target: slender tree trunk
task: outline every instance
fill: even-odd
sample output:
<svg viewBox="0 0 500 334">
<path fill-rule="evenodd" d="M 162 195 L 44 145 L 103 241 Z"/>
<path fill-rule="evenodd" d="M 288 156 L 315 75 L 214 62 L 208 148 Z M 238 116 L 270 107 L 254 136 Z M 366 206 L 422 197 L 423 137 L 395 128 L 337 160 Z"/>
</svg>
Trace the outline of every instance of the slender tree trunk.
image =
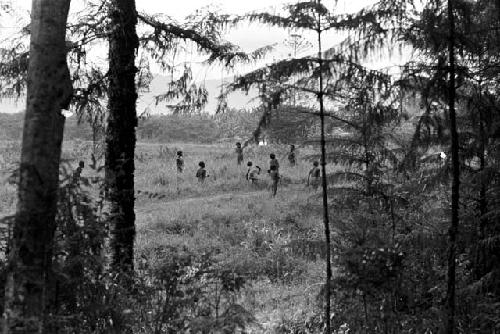
<svg viewBox="0 0 500 334">
<path fill-rule="evenodd" d="M 135 53 L 138 46 L 138 38 L 136 32 L 137 14 L 134 0 L 112 0 L 110 17 L 112 30 L 109 42 L 109 61 L 108 118 L 106 134 L 106 147 L 105 162 L 106 166 L 105 177 L 107 196 L 110 206 L 112 265 L 116 271 L 133 271 L 135 227 L 134 198 L 134 157 L 136 140 L 135 129 L 137 125 L 136 106 L 137 95 L 135 83 L 135 75 L 137 71 L 135 64 Z"/>
<path fill-rule="evenodd" d="M 451 223 L 448 231 L 449 241 L 448 266 L 447 299 L 447 310 L 446 333 L 451 334 L 455 333 L 455 313 L 456 267 L 455 261 L 456 259 L 456 251 L 457 247 L 456 242 L 458 232 L 459 220 L 459 201 L 460 179 L 459 150 L 458 132 L 457 130 L 455 104 L 455 45 L 454 41 L 455 37 L 455 31 L 453 9 L 453 0 L 448 0 L 449 38 L 448 44 L 449 60 L 449 84 L 448 99 L 450 123 L 451 139 L 452 171 Z"/>
<path fill-rule="evenodd" d="M 322 189 L 323 211 L 323 216 L 326 250 L 326 271 L 325 294 L 325 323 L 326 321 L 325 333 L 330 334 L 331 330 L 330 316 L 331 312 L 331 280 L 332 276 L 331 261 L 331 247 L 328 202 L 327 184 L 326 165 L 326 152 L 325 129 L 324 100 L 324 87 L 322 71 L 323 71 L 322 45 L 321 32 L 321 13 L 318 16 L 318 26 L 317 30 L 318 42 L 318 58 L 320 70 L 319 79 L 319 92 L 318 97 L 320 109 L 321 133 L 321 138 L 320 142 L 321 150 Z M 318 0 L 318 4 L 321 4 L 321 0 Z"/>
<path fill-rule="evenodd" d="M 67 17 L 71 0 L 33 0 L 31 18 L 31 36 L 27 91 L 27 102 L 23 133 L 16 218 L 13 231 L 12 249 L 9 254 L 9 265 L 5 296 L 5 305 L 3 333 L 46 333 L 45 322 L 47 303 L 47 281 L 50 273 L 59 181 L 59 168 L 65 119 L 60 110 L 68 107 L 72 94 L 72 87 L 66 60 L 66 49 L 65 38 Z"/>
<path fill-rule="evenodd" d="M 480 218 L 479 219 L 479 225 L 477 229 L 477 237 L 479 241 L 484 239 L 486 234 L 486 228 L 488 220 L 485 216 L 488 210 L 487 197 L 487 184 L 483 174 L 480 179 L 480 184 L 478 206 Z M 487 138 L 485 132 L 485 126 L 482 106 L 479 109 L 479 136 L 480 144 L 479 153 L 480 167 L 479 171 L 483 173 L 486 167 L 486 152 Z M 483 246 L 482 248 L 478 242 L 475 253 L 474 278 L 478 280 L 486 273 L 486 255 Z M 481 99 L 481 93 L 478 98 Z"/>
<path fill-rule="evenodd" d="M 486 123 L 485 116 L 485 110 L 481 105 L 479 108 L 479 134 L 480 146 L 479 150 L 480 168 L 480 172 L 484 172 L 486 165 L 486 148 L 488 143 L 488 139 L 485 127 Z M 480 218 L 479 237 L 480 239 L 484 238 L 487 221 L 488 220 L 484 217 L 488 210 L 487 197 L 487 190 L 488 186 L 483 175 L 480 182 L 480 194 L 479 202 Z M 479 90 L 479 100 L 482 101 L 482 88 L 480 85 Z"/>
<path fill-rule="evenodd" d="M 363 302 L 364 318 L 364 332 L 367 334 L 369 334 L 370 327 L 369 324 L 368 310 L 367 305 L 366 295 L 364 292 L 362 298 Z"/>
</svg>

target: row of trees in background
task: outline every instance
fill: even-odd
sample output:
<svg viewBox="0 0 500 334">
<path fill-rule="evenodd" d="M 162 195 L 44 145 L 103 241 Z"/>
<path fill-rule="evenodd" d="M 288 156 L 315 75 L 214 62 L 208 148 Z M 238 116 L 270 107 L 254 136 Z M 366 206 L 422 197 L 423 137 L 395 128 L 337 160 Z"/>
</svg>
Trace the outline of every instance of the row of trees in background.
<svg viewBox="0 0 500 334">
<path fill-rule="evenodd" d="M 200 143 L 205 144 L 223 142 L 234 142 L 240 140 L 244 140 L 251 137 L 259 121 L 262 111 L 259 107 L 251 110 L 228 110 L 223 113 L 213 115 L 203 114 L 189 114 L 155 115 L 144 118 L 140 118 L 136 129 L 138 141 L 164 143 Z M 276 115 L 272 115 L 266 126 L 265 135 L 269 142 L 278 143 L 289 143 L 297 140 L 299 143 L 308 138 L 313 137 L 317 130 L 313 119 L 306 114 L 292 114 L 283 116 L 282 112 L 291 113 L 295 107 L 291 105 L 276 110 Z M 65 121 L 65 140 L 76 141 L 88 141 L 96 144 L 96 150 L 92 150 L 97 158 L 101 156 L 103 134 L 104 128 L 100 128 L 96 133 L 90 124 L 80 122 L 75 118 L 71 117 Z M 22 125 L 24 114 L 20 113 L 13 114 L 0 114 L 0 139 L 10 141 L 20 141 L 22 137 Z"/>
<path fill-rule="evenodd" d="M 327 254 L 323 297 L 324 313 L 301 324 L 329 334 L 346 324 L 354 333 L 409 333 L 414 332 L 479 333 L 492 332 L 498 327 L 499 279 L 499 132 L 500 127 L 499 74 L 500 5 L 488 0 L 426 1 L 423 6 L 406 0 L 381 0 L 375 5 L 352 14 L 338 14 L 329 10 L 331 3 L 314 0 L 287 5 L 283 14 L 253 13 L 238 20 L 248 20 L 299 31 L 309 30 L 317 34 L 317 55 L 283 60 L 236 78 L 227 90 L 258 88 L 262 102 L 260 118 L 254 113 L 237 115 L 219 114 L 223 123 L 233 124 L 243 118 L 247 124 L 259 124 L 253 139 L 262 135 L 262 129 L 270 133 L 307 137 L 310 144 L 320 144 L 320 152 L 309 159 L 321 159 L 323 172 L 322 203 Z M 229 65 L 261 56 L 266 48 L 248 56 L 220 39 L 220 29 L 229 19 L 209 12 L 206 16 L 196 16 L 184 27 L 144 14 L 136 15 L 134 0 L 89 5 L 87 15 L 68 29 L 77 40 L 64 44 L 68 1 L 50 2 L 59 20 L 43 21 L 48 1 L 34 1 L 31 39 L 57 45 L 28 51 L 19 46 L 1 52 L 4 62 L 0 70 L 7 93 L 20 92 L 27 74 L 28 95 L 19 196 L 6 292 L 6 332 L 52 331 L 47 321 L 50 312 L 52 267 L 59 164 L 63 121 L 59 111 L 68 107 L 70 100 L 92 120 L 104 119 L 100 113 L 107 109 L 105 191 L 110 207 L 112 271 L 129 278 L 133 273 L 134 207 L 134 161 L 137 89 L 147 85 L 147 67 L 137 67 L 136 53 L 139 46 L 167 70 L 173 70 L 166 58 L 184 40 L 191 41 L 212 60 Z M 187 68 L 178 80 L 172 81 L 162 99 L 181 99 L 174 109 L 181 112 L 203 105 L 207 93 L 189 82 L 192 78 Z M 367 59 L 396 45 L 412 48 L 413 60 L 402 66 L 397 77 L 363 66 Z M 109 68 L 104 71 L 84 61 L 90 41 L 110 39 Z M 347 33 L 346 41 L 323 51 L 322 36 L 331 30 Z M 55 66 L 48 75 L 37 75 L 38 61 L 49 54 L 47 62 Z M 424 159 L 429 149 L 446 147 L 444 160 Z M 154 29 L 140 38 L 135 31 L 138 20 Z M 422 112 L 409 113 L 408 100 L 422 104 Z M 83 296 L 65 311 L 77 314 L 79 305 L 84 305 Z M 340 164 L 345 170 L 331 174 L 325 164 Z M 57 94 L 46 104 L 47 91 L 36 88 L 39 84 Z M 68 43 L 70 47 L 70 73 L 64 65 Z M 58 30 L 57 39 L 43 33 L 49 28 Z M 108 97 L 108 108 L 98 106 L 101 98 Z M 331 264 L 338 266 L 338 276 L 331 276 Z M 28 204 L 43 211 L 30 210 Z M 104 266 L 96 271 L 105 273 Z"/>
</svg>

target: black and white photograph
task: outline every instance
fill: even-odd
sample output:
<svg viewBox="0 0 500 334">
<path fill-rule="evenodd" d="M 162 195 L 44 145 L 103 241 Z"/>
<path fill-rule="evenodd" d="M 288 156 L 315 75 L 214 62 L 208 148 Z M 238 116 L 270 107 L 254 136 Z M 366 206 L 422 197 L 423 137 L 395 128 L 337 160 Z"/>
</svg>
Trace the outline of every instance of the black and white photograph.
<svg viewBox="0 0 500 334">
<path fill-rule="evenodd" d="M 500 334 L 500 0 L 0 0 L 0 334 Z"/>
</svg>

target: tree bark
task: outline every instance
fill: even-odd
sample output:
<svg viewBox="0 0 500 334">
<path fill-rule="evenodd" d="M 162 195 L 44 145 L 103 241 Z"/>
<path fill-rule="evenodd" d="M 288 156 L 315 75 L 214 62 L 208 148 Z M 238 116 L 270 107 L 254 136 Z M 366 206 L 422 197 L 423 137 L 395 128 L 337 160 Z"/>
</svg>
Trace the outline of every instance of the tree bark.
<svg viewBox="0 0 500 334">
<path fill-rule="evenodd" d="M 32 0 L 31 35 L 27 90 L 27 102 L 23 133 L 16 218 L 13 230 L 12 248 L 9 254 L 5 301 L 3 333 L 41 333 L 46 331 L 45 327 L 47 304 L 47 281 L 50 273 L 59 181 L 59 168 L 65 118 L 60 111 L 68 107 L 72 94 L 72 87 L 66 60 L 66 46 L 65 41 L 67 17 L 71 0 Z"/>
<path fill-rule="evenodd" d="M 459 146 L 458 134 L 456 121 L 455 100 L 456 91 L 455 84 L 455 30 L 453 8 L 452 6 L 453 0 L 448 0 L 448 9 L 449 31 L 448 41 L 449 71 L 448 94 L 448 101 L 450 122 L 451 142 L 452 168 L 452 184 L 451 207 L 451 221 L 448 233 L 449 242 L 448 261 L 448 273 L 446 303 L 447 307 L 446 333 L 451 334 L 455 333 L 455 327 L 456 271 L 456 260 L 457 238 L 459 222 L 459 201 L 460 179 Z"/>
<path fill-rule="evenodd" d="M 136 106 L 137 95 L 135 83 L 135 75 L 137 71 L 135 64 L 135 53 L 138 46 L 138 39 L 136 31 L 137 14 L 134 0 L 112 0 L 110 16 L 112 31 L 109 41 L 109 64 L 108 117 L 106 133 L 105 176 L 107 195 L 110 207 L 112 266 L 117 272 L 133 272 L 135 225 L 134 200 L 134 158 L 136 139 L 135 129 L 137 125 Z"/>
</svg>

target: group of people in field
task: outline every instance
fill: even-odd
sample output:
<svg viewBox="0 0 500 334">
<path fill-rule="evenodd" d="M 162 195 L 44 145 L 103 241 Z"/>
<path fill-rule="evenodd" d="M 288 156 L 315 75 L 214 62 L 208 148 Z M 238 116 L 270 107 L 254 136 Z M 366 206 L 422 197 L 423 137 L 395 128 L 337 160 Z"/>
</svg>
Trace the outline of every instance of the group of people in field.
<svg viewBox="0 0 500 334">
<path fill-rule="evenodd" d="M 274 153 L 271 153 L 267 172 L 271 180 L 271 190 L 272 196 L 276 195 L 278 189 L 278 185 L 281 177 L 279 171 L 280 165 Z M 254 165 L 252 161 L 247 161 L 247 167 L 246 180 L 253 185 L 257 184 L 262 170 L 260 166 Z M 307 186 L 311 185 L 313 189 L 317 189 L 320 184 L 320 180 L 321 172 L 319 167 L 319 163 L 315 161 L 312 168 L 309 172 L 307 179 Z M 200 183 L 204 183 L 209 176 L 207 172 L 205 162 L 201 160 L 198 164 L 198 169 L 196 173 L 196 177 Z M 237 165 L 241 165 L 244 161 L 243 150 L 241 143 L 237 141 L 235 150 Z M 182 151 L 177 151 L 176 164 L 178 174 L 184 172 L 184 160 Z M 290 166 L 296 166 L 296 157 L 295 146 L 291 145 L 288 155 L 288 159 Z"/>
<path fill-rule="evenodd" d="M 205 162 L 201 161 L 198 164 L 199 168 L 196 173 L 197 180 L 201 183 L 203 183 L 208 176 L 209 176 L 206 170 Z M 181 151 L 177 151 L 176 165 L 178 174 L 179 173 L 183 173 L 184 167 L 184 163 L 183 152 Z"/>
<path fill-rule="evenodd" d="M 267 171 L 271 181 L 271 192 L 272 196 L 277 195 L 278 185 L 281 178 L 279 172 L 280 164 L 274 153 L 270 153 L 269 167 Z M 312 169 L 310 169 L 307 179 L 307 186 L 311 185 L 314 190 L 318 188 L 320 184 L 321 171 L 318 162 L 314 160 Z M 257 185 L 262 171 L 261 167 L 257 165 L 254 166 L 253 161 L 247 161 L 247 167 L 246 180 L 253 185 Z M 205 162 L 201 160 L 198 164 L 198 169 L 196 173 L 196 177 L 199 183 L 204 183 L 209 176 L 207 172 Z M 177 173 L 183 173 L 185 164 L 182 151 L 177 151 L 176 163 Z M 241 165 L 244 161 L 242 144 L 237 141 L 235 151 L 237 159 L 237 165 Z M 73 183 L 78 183 L 85 163 L 81 160 L 77 169 L 73 173 Z M 296 157 L 295 146 L 291 144 L 288 156 L 289 163 L 292 167 L 296 165 Z"/>
<path fill-rule="evenodd" d="M 271 188 L 273 196 L 275 196 L 277 191 L 277 187 L 280 179 L 279 170 L 280 165 L 274 153 L 270 154 L 269 168 L 267 171 L 270 177 L 272 182 L 272 186 Z M 247 165 L 248 169 L 246 175 L 246 179 L 253 185 L 257 184 L 261 170 L 261 169 L 258 165 L 254 166 L 252 161 L 248 161 Z M 237 163 L 239 166 L 243 159 L 238 154 Z"/>
</svg>

